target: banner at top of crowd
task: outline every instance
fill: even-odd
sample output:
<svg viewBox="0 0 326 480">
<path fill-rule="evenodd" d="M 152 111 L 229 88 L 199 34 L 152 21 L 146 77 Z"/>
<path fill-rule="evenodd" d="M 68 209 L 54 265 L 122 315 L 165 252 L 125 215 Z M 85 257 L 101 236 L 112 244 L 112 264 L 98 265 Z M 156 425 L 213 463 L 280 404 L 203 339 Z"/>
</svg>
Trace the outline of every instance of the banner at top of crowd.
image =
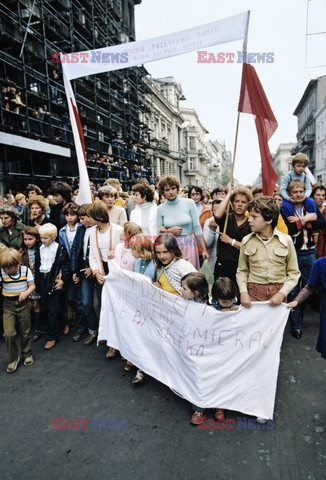
<svg viewBox="0 0 326 480">
<path fill-rule="evenodd" d="M 174 33 L 146 40 L 132 42 L 81 52 L 68 53 L 52 52 L 52 62 L 62 64 L 64 74 L 68 80 L 72 80 L 89 75 L 126 68 L 178 55 L 211 46 L 243 39 L 246 44 L 249 16 L 250 11 L 242 13 L 206 24 Z"/>
</svg>

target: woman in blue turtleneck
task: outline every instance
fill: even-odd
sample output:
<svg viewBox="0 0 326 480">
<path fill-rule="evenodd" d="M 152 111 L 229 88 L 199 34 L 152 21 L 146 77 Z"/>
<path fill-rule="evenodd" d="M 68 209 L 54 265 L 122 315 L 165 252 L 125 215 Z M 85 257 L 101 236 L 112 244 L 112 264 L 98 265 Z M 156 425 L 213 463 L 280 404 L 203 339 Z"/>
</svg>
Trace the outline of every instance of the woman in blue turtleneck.
<svg viewBox="0 0 326 480">
<path fill-rule="evenodd" d="M 198 245 L 201 245 L 203 258 L 208 258 L 208 254 L 199 220 L 198 211 L 193 199 L 183 198 L 178 195 L 180 188 L 180 182 L 176 177 L 168 176 L 162 179 L 158 185 L 160 195 L 162 194 L 166 197 L 166 202 L 158 206 L 157 213 L 157 228 L 160 233 L 172 233 L 177 239 L 179 247 L 185 259 L 192 263 L 195 268 L 199 269 Z"/>
</svg>

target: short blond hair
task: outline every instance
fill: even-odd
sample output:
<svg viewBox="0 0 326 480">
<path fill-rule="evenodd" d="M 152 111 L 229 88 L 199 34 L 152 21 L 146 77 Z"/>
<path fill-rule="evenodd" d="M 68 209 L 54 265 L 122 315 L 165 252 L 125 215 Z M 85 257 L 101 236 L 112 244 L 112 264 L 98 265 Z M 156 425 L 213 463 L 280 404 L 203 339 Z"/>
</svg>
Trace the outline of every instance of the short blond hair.
<svg viewBox="0 0 326 480">
<path fill-rule="evenodd" d="M 56 226 L 50 223 L 46 223 L 39 228 L 39 234 L 40 236 L 45 235 L 52 236 L 50 237 L 56 238 L 58 233 L 57 228 Z"/>
<path fill-rule="evenodd" d="M 20 193 L 18 193 L 17 195 L 16 193 L 15 200 L 17 203 L 24 198 L 26 198 L 24 194 Z"/>
<path fill-rule="evenodd" d="M 134 222 L 128 221 L 123 225 L 123 229 L 124 235 L 129 237 L 132 236 L 140 234 L 144 233 L 143 232 L 142 228 Z"/>
<path fill-rule="evenodd" d="M 153 243 L 150 237 L 143 234 L 139 234 L 131 237 L 130 238 L 128 242 L 128 247 L 136 251 L 141 259 L 147 261 L 153 259 L 154 254 L 153 253 Z"/>
<path fill-rule="evenodd" d="M 7 268 L 20 265 L 22 260 L 22 256 L 21 255 L 16 249 L 4 247 L 0 249 L 0 268 Z"/>
</svg>

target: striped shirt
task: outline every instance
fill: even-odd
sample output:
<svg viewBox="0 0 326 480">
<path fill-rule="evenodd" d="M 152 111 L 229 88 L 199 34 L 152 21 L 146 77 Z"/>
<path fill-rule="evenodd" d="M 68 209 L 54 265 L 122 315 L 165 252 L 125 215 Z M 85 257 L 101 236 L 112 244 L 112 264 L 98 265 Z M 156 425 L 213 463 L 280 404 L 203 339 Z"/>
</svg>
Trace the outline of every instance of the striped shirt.
<svg viewBox="0 0 326 480">
<path fill-rule="evenodd" d="M 35 282 L 31 271 L 28 267 L 24 266 L 20 266 L 19 271 L 15 274 L 8 274 L 1 269 L 1 276 L 0 281 L 2 284 L 2 295 L 6 297 L 18 297 L 22 292 L 26 291 L 30 283 Z"/>
</svg>

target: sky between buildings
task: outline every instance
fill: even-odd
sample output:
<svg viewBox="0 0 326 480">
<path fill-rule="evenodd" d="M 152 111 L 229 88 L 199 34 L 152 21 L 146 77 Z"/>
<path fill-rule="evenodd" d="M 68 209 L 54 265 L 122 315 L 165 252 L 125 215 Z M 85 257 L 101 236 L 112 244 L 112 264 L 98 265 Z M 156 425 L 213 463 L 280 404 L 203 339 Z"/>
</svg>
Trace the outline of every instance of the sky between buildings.
<svg viewBox="0 0 326 480">
<path fill-rule="evenodd" d="M 306 49 L 306 27 L 309 33 L 326 32 L 326 0 L 275 0 L 271 2 L 260 0 L 142 0 L 142 4 L 135 6 L 136 40 L 142 40 L 164 35 L 231 16 L 251 9 L 248 42 L 248 52 L 273 53 L 274 63 L 253 63 L 275 114 L 279 127 L 269 143 L 271 152 L 275 152 L 280 143 L 296 142 L 297 123 L 293 113 L 310 79 L 326 74 L 326 35 L 309 35 Z M 225 140 L 227 149 L 233 151 L 242 64 L 236 62 L 237 52 L 242 50 L 242 41 L 206 48 L 209 53 L 230 52 L 235 53 L 235 63 L 197 63 L 198 56 L 196 51 L 187 54 L 146 64 L 146 68 L 153 77 L 173 76 L 182 86 L 186 100 L 180 106 L 196 109 L 201 121 L 209 132 L 208 139 L 221 141 Z M 241 113 L 237 155 L 235 169 L 235 177 L 242 183 L 252 183 L 259 173 L 260 165 L 259 149 L 253 116 Z"/>
</svg>

